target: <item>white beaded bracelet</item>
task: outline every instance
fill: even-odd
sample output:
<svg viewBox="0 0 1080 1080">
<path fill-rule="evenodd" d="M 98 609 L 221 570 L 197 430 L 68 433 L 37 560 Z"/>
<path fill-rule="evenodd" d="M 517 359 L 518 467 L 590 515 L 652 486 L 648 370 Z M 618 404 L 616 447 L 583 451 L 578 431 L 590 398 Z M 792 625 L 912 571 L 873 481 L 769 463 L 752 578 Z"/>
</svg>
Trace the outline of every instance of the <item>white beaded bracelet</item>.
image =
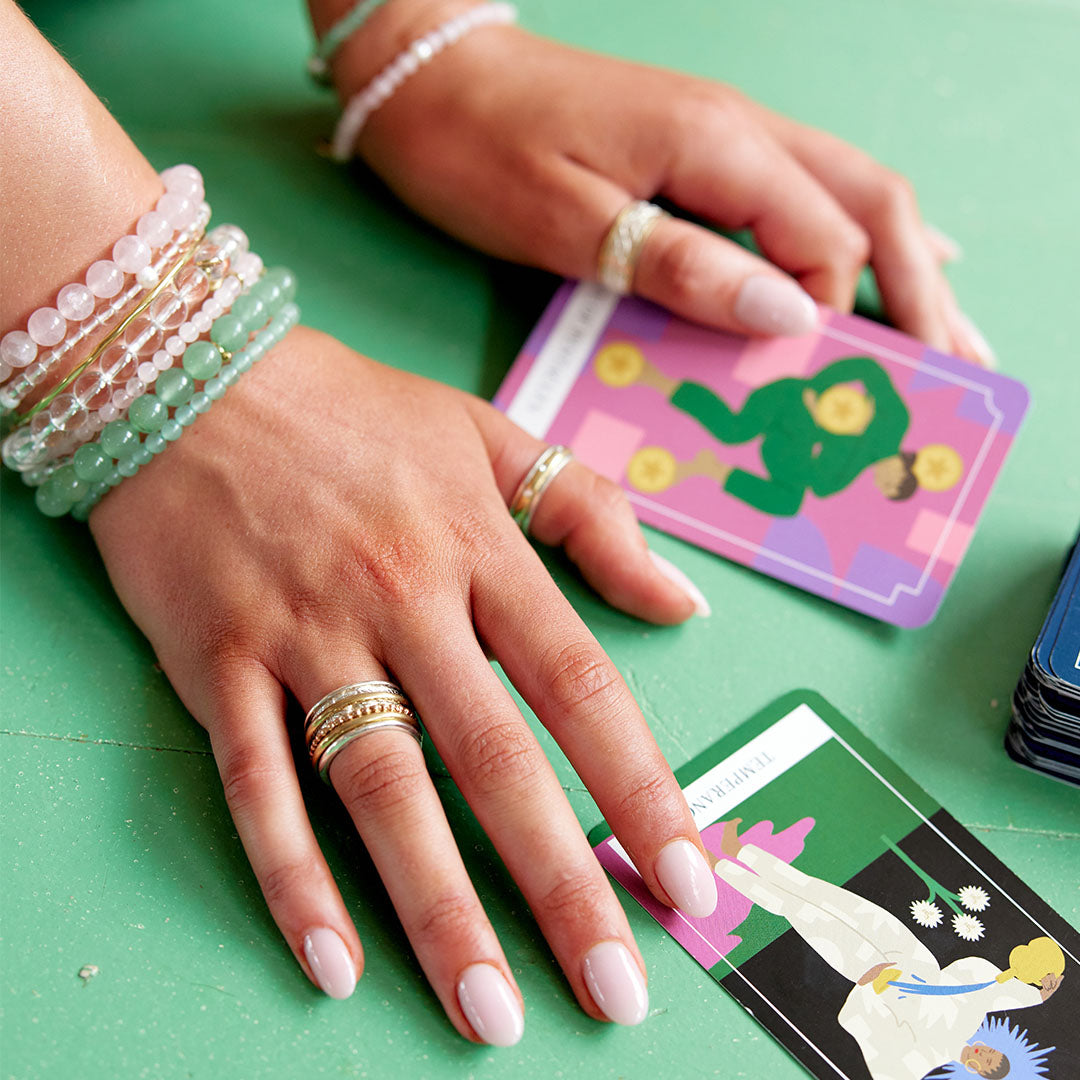
<svg viewBox="0 0 1080 1080">
<path fill-rule="evenodd" d="M 349 161 L 361 131 L 371 114 L 387 101 L 405 81 L 438 54 L 473 30 L 482 26 L 513 24 L 517 18 L 517 9 L 510 3 L 484 3 L 447 21 L 415 41 L 389 64 L 362 90 L 349 100 L 336 127 L 331 146 L 331 157 L 340 162 Z"/>
</svg>

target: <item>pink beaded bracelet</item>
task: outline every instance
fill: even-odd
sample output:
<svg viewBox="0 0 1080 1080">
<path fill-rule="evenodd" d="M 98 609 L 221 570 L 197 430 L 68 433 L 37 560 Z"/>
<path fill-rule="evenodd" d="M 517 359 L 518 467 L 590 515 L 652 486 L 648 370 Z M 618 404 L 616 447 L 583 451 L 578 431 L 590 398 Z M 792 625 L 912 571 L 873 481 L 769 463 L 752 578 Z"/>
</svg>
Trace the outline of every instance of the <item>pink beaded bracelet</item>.
<svg viewBox="0 0 1080 1080">
<path fill-rule="evenodd" d="M 155 287 L 160 278 L 162 265 L 168 265 L 182 248 L 204 228 L 210 213 L 203 200 L 204 192 L 201 174 L 191 165 L 177 165 L 159 174 L 165 189 L 154 209 L 139 217 L 135 233 L 120 238 L 113 246 L 110 259 L 96 260 L 87 270 L 83 283 L 76 282 L 64 286 L 57 292 L 56 307 L 40 307 L 29 316 L 26 330 L 11 330 L 0 341 L 0 411 L 9 412 L 17 407 L 71 349 L 112 320 L 143 290 Z M 153 251 L 159 249 L 172 254 L 153 263 Z M 125 291 L 124 286 L 128 275 L 134 276 L 134 284 Z M 39 348 L 51 348 L 51 353 L 38 359 Z M 100 300 L 112 301 L 94 314 Z M 200 218 L 203 225 L 195 231 Z"/>
<path fill-rule="evenodd" d="M 438 54 L 473 30 L 486 25 L 511 24 L 517 20 L 517 9 L 509 3 L 484 3 L 448 20 L 414 42 L 381 71 L 364 89 L 352 97 L 346 105 L 335 131 L 331 145 L 331 156 L 338 161 L 345 162 L 353 155 L 356 142 L 370 115 L 388 100 L 405 81 Z"/>
</svg>

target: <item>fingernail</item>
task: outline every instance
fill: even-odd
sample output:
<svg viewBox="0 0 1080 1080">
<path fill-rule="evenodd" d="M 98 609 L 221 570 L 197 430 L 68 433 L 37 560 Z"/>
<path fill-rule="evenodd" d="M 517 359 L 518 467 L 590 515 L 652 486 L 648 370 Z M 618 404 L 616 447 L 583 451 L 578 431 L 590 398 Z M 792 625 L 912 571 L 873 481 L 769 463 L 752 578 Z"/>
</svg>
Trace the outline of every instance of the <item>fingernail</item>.
<svg viewBox="0 0 1080 1080">
<path fill-rule="evenodd" d="M 733 311 L 737 320 L 749 329 L 769 335 L 800 336 L 811 332 L 818 324 L 817 308 L 812 298 L 791 280 L 764 275 L 755 275 L 746 280 L 738 294 Z"/>
<path fill-rule="evenodd" d="M 963 250 L 957 241 L 932 224 L 926 223 L 924 228 L 940 258 L 947 262 L 953 262 L 959 260 L 963 254 Z"/>
<path fill-rule="evenodd" d="M 956 316 L 958 326 L 963 336 L 967 338 L 971 349 L 980 364 L 991 370 L 997 370 L 997 359 L 993 350 L 982 333 L 967 315 L 960 310 Z"/>
<path fill-rule="evenodd" d="M 655 863 L 655 871 L 661 885 L 678 908 L 686 914 L 694 918 L 705 918 L 712 914 L 718 902 L 716 879 L 698 848 L 687 839 L 679 839 L 668 844 L 662 849 Z"/>
<path fill-rule="evenodd" d="M 584 957 L 583 968 L 585 982 L 596 1005 L 613 1022 L 629 1026 L 638 1024 L 644 1020 L 648 1011 L 648 996 L 643 976 L 631 953 L 620 941 L 606 941 L 593 946 Z"/>
<path fill-rule="evenodd" d="M 651 550 L 647 553 L 658 571 L 666 578 L 685 592 L 688 597 L 693 601 L 695 613 L 703 617 L 711 616 L 711 607 L 700 589 L 688 578 L 686 574 L 668 560 Z"/>
<path fill-rule="evenodd" d="M 504 1047 L 515 1045 L 522 1038 L 524 1027 L 523 1013 L 517 998 L 506 979 L 492 964 L 480 962 L 466 968 L 457 984 L 457 997 L 462 1010 L 476 1034 L 488 1045 Z"/>
<path fill-rule="evenodd" d="M 345 999 L 351 995 L 356 985 L 356 972 L 351 955 L 341 938 L 334 930 L 327 928 L 316 928 L 303 938 L 304 955 L 319 986 L 329 996 L 336 999 Z"/>
</svg>

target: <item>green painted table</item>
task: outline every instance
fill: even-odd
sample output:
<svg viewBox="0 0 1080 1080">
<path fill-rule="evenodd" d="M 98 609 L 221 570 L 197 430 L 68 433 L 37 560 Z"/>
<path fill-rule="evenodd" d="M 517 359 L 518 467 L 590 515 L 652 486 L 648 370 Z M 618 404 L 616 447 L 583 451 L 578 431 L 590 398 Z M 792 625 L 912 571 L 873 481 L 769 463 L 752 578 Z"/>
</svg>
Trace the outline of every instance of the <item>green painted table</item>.
<svg viewBox="0 0 1080 1080">
<path fill-rule="evenodd" d="M 566 41 L 725 79 L 775 108 L 838 133 L 914 179 L 928 218 L 959 239 L 967 256 L 952 272 L 961 300 L 998 349 L 1005 369 L 1030 383 L 1035 405 L 939 618 L 922 631 L 897 632 L 665 537 L 651 538 L 705 589 L 717 614 L 678 629 L 652 629 L 601 606 L 557 557 L 551 569 L 627 677 L 670 760 L 679 765 L 783 690 L 818 688 L 1075 924 L 1080 921 L 1080 799 L 1074 790 L 1012 765 L 1001 748 L 1011 690 L 1047 608 L 1062 556 L 1078 523 L 1080 380 L 1068 318 L 1075 317 L 1076 176 L 1080 169 L 1076 56 L 1080 53 L 1080 8 L 1069 0 L 899 0 L 871 6 L 852 0 L 813 5 L 787 0 L 742 4 L 673 0 L 663 6 L 617 0 L 523 2 L 525 25 Z M 595 1024 L 579 1012 L 522 901 L 449 780 L 438 779 L 465 856 L 528 1002 L 526 1037 L 516 1049 L 496 1051 L 465 1044 L 443 1019 L 341 807 L 309 781 L 310 810 L 367 948 L 368 970 L 350 1002 L 332 1002 L 308 985 L 276 932 L 230 825 L 206 738 L 180 706 L 116 599 L 84 529 L 41 518 L 20 483 L 4 477 L 2 526 L 3 994 L 3 1078 L 388 1076 L 799 1077 L 802 1071 L 645 915 L 629 912 L 650 969 L 652 1016 L 633 1031 Z M 489 396 L 553 290 L 552 278 L 485 259 L 411 217 L 359 169 L 341 170 L 312 152 L 333 121 L 333 107 L 302 74 L 308 36 L 298 1 L 31 2 L 28 11 L 114 111 L 157 167 L 188 159 L 203 168 L 217 218 L 242 222 L 261 252 L 298 270 L 305 319 L 372 355 Z M 586 829 L 599 817 L 568 763 L 551 748 L 566 789 Z"/>
</svg>

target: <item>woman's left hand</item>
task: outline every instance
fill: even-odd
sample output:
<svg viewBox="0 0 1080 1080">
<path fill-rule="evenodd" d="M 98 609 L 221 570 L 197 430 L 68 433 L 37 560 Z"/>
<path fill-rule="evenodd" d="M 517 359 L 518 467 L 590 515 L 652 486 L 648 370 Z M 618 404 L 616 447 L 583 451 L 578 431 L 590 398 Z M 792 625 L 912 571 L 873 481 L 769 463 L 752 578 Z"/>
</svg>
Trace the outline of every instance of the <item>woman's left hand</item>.
<svg viewBox="0 0 1080 1080">
<path fill-rule="evenodd" d="M 406 203 L 450 233 L 490 253 L 572 277 L 594 279 L 601 242 L 619 212 L 632 200 L 661 197 L 725 229 L 751 229 L 765 259 L 688 220 L 665 218 L 651 233 L 637 266 L 634 291 L 691 320 L 748 334 L 805 333 L 816 317 L 806 295 L 844 312 L 851 309 L 860 272 L 868 261 L 876 275 L 887 313 L 896 326 L 936 347 L 989 364 L 994 359 L 981 335 L 960 311 L 940 265 L 948 253 L 939 235 L 924 224 L 909 182 L 837 138 L 774 114 L 726 85 L 567 48 L 513 27 L 482 27 L 471 32 L 406 81 L 368 120 L 356 149 Z M 343 101 L 362 88 L 372 76 L 372 43 L 354 39 L 339 53 L 334 73 Z M 463 6 L 451 2 L 425 8 L 421 33 Z"/>
</svg>

